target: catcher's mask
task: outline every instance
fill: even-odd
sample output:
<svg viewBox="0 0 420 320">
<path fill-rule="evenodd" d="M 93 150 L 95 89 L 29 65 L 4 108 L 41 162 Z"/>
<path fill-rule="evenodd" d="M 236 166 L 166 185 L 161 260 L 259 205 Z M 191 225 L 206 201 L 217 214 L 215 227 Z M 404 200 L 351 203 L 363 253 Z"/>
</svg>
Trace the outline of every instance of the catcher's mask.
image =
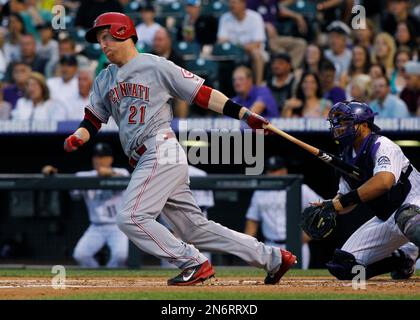
<svg viewBox="0 0 420 320">
<path fill-rule="evenodd" d="M 334 139 L 342 146 L 352 145 L 355 139 L 357 132 L 355 126 L 356 124 L 367 123 L 372 132 L 376 132 L 380 131 L 380 128 L 374 124 L 374 118 L 376 114 L 372 110 L 366 103 L 353 101 L 349 102 L 339 102 L 334 105 L 329 112 L 327 120 L 330 122 L 330 131 Z"/>
</svg>

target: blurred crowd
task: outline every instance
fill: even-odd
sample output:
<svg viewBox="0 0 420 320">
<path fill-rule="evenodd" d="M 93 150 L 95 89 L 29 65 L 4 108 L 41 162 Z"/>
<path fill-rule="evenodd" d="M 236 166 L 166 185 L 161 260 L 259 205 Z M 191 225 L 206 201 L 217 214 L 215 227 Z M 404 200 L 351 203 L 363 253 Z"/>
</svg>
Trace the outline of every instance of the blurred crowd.
<svg viewBox="0 0 420 320">
<path fill-rule="evenodd" d="M 155 1 L 101 0 L 66 1 L 42 0 L 1 0 L 0 5 L 0 119 L 33 120 L 82 120 L 84 107 L 89 103 L 89 93 L 96 75 L 110 63 L 97 45 L 88 44 L 84 39 L 84 34 L 99 14 L 111 11 L 126 12 L 135 22 L 139 38 L 138 51 L 160 55 L 205 78 L 208 84 L 220 90 L 237 102 L 266 117 L 325 117 L 332 105 L 338 101 L 353 100 L 368 102 L 380 117 L 420 117 L 420 2 L 404 0 L 259 0 L 200 0 L 159 0 Z M 175 117 L 215 116 L 181 101 L 173 101 Z M 65 28 L 55 30 L 50 23 L 54 17 L 53 6 L 58 4 L 65 7 Z"/>
</svg>

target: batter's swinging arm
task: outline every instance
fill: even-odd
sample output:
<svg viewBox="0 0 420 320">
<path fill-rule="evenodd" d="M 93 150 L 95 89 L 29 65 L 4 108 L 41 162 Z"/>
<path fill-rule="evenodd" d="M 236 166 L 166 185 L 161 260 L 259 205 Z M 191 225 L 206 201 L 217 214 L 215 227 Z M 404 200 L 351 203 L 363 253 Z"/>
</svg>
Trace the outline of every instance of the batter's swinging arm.
<svg viewBox="0 0 420 320">
<path fill-rule="evenodd" d="M 264 129 L 269 130 L 279 135 L 295 144 L 304 149 L 310 153 L 314 155 L 326 163 L 340 171 L 340 172 L 358 180 L 361 180 L 362 174 L 361 170 L 357 167 L 349 164 L 345 162 L 337 157 L 331 154 L 310 145 L 300 140 L 277 128 L 273 124 L 264 125 Z"/>
</svg>

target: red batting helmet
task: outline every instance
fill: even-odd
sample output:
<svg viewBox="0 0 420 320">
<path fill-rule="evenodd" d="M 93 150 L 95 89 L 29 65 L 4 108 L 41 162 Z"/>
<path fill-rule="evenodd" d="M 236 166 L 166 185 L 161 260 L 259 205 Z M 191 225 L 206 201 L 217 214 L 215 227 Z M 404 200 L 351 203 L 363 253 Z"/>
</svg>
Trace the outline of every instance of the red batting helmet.
<svg viewBox="0 0 420 320">
<path fill-rule="evenodd" d="M 100 15 L 96 18 L 91 29 L 89 29 L 85 35 L 86 40 L 91 43 L 98 43 L 96 35 L 97 30 L 102 27 L 110 27 L 110 32 L 113 37 L 120 40 L 125 40 L 129 38 L 133 39 L 134 43 L 136 43 L 138 38 L 136 30 L 134 24 L 130 18 L 126 15 L 118 12 L 108 12 Z"/>
</svg>

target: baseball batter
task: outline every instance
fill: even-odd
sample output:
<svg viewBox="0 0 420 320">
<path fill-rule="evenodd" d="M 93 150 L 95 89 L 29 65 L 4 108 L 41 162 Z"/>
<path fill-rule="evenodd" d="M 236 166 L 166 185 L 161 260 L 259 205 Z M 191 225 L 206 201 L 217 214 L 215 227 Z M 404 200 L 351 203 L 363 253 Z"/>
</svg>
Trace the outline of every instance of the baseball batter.
<svg viewBox="0 0 420 320">
<path fill-rule="evenodd" d="M 332 134 L 340 143 L 344 160 L 355 165 L 365 171 L 361 182 L 345 175 L 341 177 L 338 194 L 333 200 L 326 201 L 322 205 L 335 211 L 339 214 L 347 213 L 359 203 L 366 203 L 376 216 L 360 227 L 347 241 L 341 249 L 336 251 L 331 262 L 327 264 L 329 271 L 339 279 L 353 279 L 352 267 L 358 264 L 366 267 L 366 277 L 370 278 L 377 275 L 390 272 L 394 279 L 407 279 L 415 272 L 415 263 L 419 253 L 420 239 L 420 173 L 416 170 L 403 153 L 400 147 L 387 138 L 378 134 L 379 127 L 374 124 L 374 113 L 367 104 L 353 101 L 346 103 L 338 103 L 334 105 L 329 114 Z"/>
<path fill-rule="evenodd" d="M 172 112 L 167 101 L 176 97 L 228 116 L 244 121 L 253 129 L 262 129 L 267 120 L 230 100 L 220 92 L 204 85 L 204 80 L 163 58 L 148 54 L 139 54 L 136 49 L 137 34 L 131 19 L 124 14 L 111 12 L 100 15 L 86 34 L 86 41 L 93 43 L 98 42 L 111 64 L 99 74 L 95 81 L 85 113 L 85 117 L 76 131 L 64 141 L 65 151 L 73 151 L 85 143 L 112 117 L 118 125 L 121 144 L 134 170 L 124 196 L 122 207 L 117 215 L 118 226 L 140 249 L 159 258 L 169 260 L 183 271 L 177 276 L 168 280 L 168 285 L 192 285 L 214 276 L 215 271 L 207 259 L 199 250 L 218 251 L 236 255 L 252 265 L 267 270 L 266 284 L 276 284 L 297 260 L 290 252 L 259 243 L 255 238 L 231 230 L 205 218 L 194 200 L 189 185 L 187 157 L 170 127 Z M 155 220 L 162 211 L 183 239 L 179 241 L 169 230 Z"/>
</svg>

